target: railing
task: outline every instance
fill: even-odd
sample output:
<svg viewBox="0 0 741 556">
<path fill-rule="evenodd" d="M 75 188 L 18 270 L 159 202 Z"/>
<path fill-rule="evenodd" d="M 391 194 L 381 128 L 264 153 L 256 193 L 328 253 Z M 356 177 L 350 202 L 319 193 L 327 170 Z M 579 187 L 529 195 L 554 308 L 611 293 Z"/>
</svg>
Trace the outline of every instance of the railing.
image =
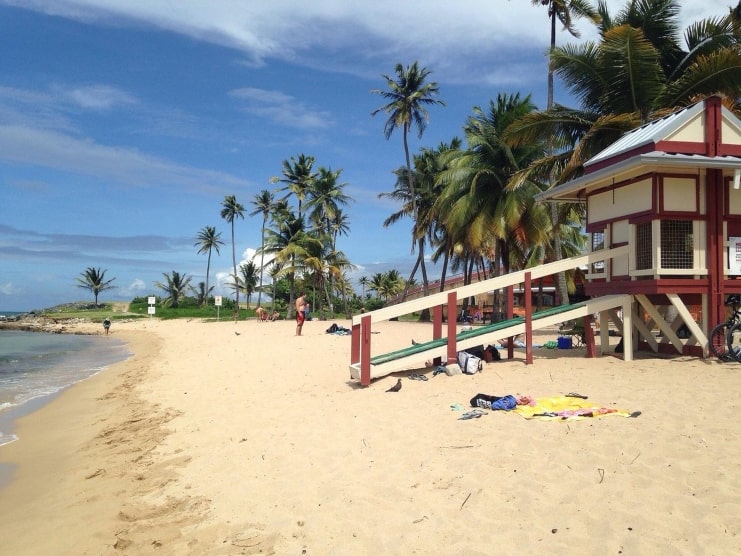
<svg viewBox="0 0 741 556">
<path fill-rule="evenodd" d="M 371 363 L 370 340 L 372 322 L 381 322 L 426 309 L 433 309 L 433 339 L 442 338 L 442 319 L 443 307 L 447 307 L 449 316 L 456 314 L 457 299 L 477 295 L 494 290 L 507 289 L 508 298 L 513 298 L 513 286 L 524 282 L 526 290 L 531 288 L 532 281 L 580 266 L 588 266 L 600 261 L 609 261 L 615 258 L 628 256 L 629 246 L 625 245 L 615 248 L 593 252 L 588 254 L 546 264 L 445 291 L 366 313 L 354 316 L 352 320 L 351 367 L 359 365 L 361 373 L 361 384 L 366 385 L 370 384 L 370 367 Z M 448 358 L 454 360 L 455 352 L 456 323 L 454 318 L 447 318 Z M 532 333 L 532 324 L 530 320 L 532 313 L 532 300 L 526 295 L 525 309 L 527 322 L 526 333 L 529 337 Z M 508 303 L 511 312 L 512 302 Z M 527 338 L 529 345 L 532 338 Z"/>
</svg>

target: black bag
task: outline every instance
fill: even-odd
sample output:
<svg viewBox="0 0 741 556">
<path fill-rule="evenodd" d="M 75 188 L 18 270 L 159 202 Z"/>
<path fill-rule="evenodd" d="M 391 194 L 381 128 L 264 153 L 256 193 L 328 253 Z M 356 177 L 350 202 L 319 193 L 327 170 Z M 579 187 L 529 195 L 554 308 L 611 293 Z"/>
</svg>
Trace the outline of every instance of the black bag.
<svg viewBox="0 0 741 556">
<path fill-rule="evenodd" d="M 333 323 L 326 331 L 326 333 L 331 334 L 336 333 L 339 329 L 338 325 L 335 323 Z"/>
</svg>

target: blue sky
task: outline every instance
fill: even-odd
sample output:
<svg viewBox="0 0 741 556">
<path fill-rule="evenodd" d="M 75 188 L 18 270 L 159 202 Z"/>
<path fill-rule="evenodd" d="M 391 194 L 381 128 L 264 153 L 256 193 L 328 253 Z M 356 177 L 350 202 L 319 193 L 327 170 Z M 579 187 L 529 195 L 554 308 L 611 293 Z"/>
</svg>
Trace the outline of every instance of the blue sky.
<svg viewBox="0 0 741 556">
<path fill-rule="evenodd" d="M 88 267 L 102 267 L 118 288 L 102 294 L 101 301 L 128 300 L 135 296 L 159 294 L 153 283 L 172 270 L 193 276 L 193 284 L 205 279 L 206 257 L 194 248 L 196 234 L 206 225 L 215 226 L 227 243 L 212 261 L 211 279 L 217 294 L 230 295 L 224 284 L 231 269 L 230 227 L 219 215 L 223 197 L 232 194 L 251 212 L 251 200 L 281 171 L 282 161 L 302 153 L 316 157 L 316 165 L 343 170 L 341 178 L 354 202 L 348 209 L 350 233 L 337 244 L 358 268 L 355 277 L 396 268 L 406 277 L 415 260 L 410 251 L 409 222 L 384 228 L 382 222 L 398 207 L 376 196 L 394 189 L 393 169 L 403 164 L 401 134 L 395 132 L 388 142 L 383 136 L 384 114 L 369 115 L 385 102 L 369 90 L 386 88 L 381 74 L 393 74 L 394 65 L 415 62 L 430 69 L 446 107 L 432 107 L 424 136 L 409 143 L 413 153 L 459 135 L 474 106 L 485 106 L 500 93 L 532 94 L 535 104 L 544 108 L 548 22 L 545 8 L 532 6 L 529 0 L 390 1 L 316 0 L 309 2 L 278 0 L 0 0 L 0 310 L 29 310 L 92 297 L 76 285 L 76 278 Z M 235 223 L 237 259 L 248 260 L 259 246 L 261 217 L 248 217 Z M 680 15 L 684 22 L 726 13 L 732 0 L 686 0 Z M 588 22 L 578 21 L 584 39 L 595 37 Z M 556 102 L 572 104 L 564 92 L 556 90 Z M 625 2 L 608 0 L 613 13 Z M 574 41 L 562 32 L 558 43 Z"/>
</svg>

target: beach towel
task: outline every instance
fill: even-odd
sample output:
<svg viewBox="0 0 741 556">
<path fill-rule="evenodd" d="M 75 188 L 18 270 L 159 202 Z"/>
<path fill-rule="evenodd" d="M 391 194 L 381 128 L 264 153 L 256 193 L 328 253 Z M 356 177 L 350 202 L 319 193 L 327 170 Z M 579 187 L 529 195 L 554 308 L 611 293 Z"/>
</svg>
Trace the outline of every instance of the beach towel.
<svg viewBox="0 0 741 556">
<path fill-rule="evenodd" d="M 632 412 L 622 409 L 604 407 L 586 399 L 562 396 L 547 398 L 537 398 L 534 405 L 521 405 L 512 411 L 528 419 L 551 420 L 579 420 L 610 415 L 625 417 L 637 417 L 641 413 L 637 411 Z"/>
</svg>

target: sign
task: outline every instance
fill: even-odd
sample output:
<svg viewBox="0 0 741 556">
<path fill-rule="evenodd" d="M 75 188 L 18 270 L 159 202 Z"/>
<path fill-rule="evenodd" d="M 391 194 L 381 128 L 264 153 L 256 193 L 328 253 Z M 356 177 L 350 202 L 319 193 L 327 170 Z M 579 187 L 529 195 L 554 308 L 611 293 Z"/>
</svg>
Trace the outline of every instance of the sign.
<svg viewBox="0 0 741 556">
<path fill-rule="evenodd" d="M 153 306 L 149 306 L 148 309 L 148 314 L 150 315 L 154 315 L 155 313 L 155 307 Z"/>
<path fill-rule="evenodd" d="M 214 296 L 215 306 L 219 307 L 222 306 L 222 296 Z"/>
<path fill-rule="evenodd" d="M 148 305 L 155 305 L 156 303 L 156 297 L 154 296 L 149 296 L 148 299 Z"/>
<path fill-rule="evenodd" d="M 741 237 L 729 237 L 729 243 L 728 258 L 729 274 L 734 275 L 741 275 Z"/>
</svg>

